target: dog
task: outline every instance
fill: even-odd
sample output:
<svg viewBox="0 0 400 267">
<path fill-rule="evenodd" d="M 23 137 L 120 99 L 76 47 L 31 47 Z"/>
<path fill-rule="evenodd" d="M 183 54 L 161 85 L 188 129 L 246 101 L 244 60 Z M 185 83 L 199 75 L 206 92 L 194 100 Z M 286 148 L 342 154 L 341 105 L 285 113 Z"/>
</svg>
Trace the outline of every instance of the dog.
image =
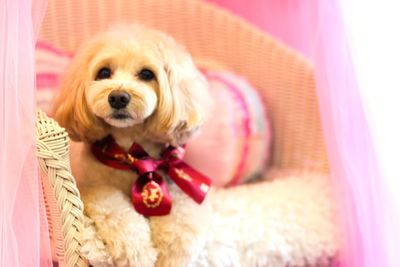
<svg viewBox="0 0 400 267">
<path fill-rule="evenodd" d="M 92 38 L 78 51 L 62 82 L 60 93 L 55 102 L 54 116 L 61 126 L 65 127 L 73 141 L 71 145 L 71 162 L 84 205 L 86 220 L 85 236 L 86 240 L 82 252 L 93 266 L 139 266 L 180 267 L 189 266 L 206 242 L 211 206 L 207 199 L 201 204 L 197 203 L 162 173 L 172 201 L 172 208 L 162 216 L 145 216 L 138 212 L 131 201 L 132 185 L 138 180 L 139 174 L 133 171 L 115 168 L 101 162 L 94 152 L 93 147 L 110 137 L 118 147 L 126 152 L 131 148 L 133 143 L 139 144 L 150 157 L 158 159 L 168 146 L 180 147 L 198 130 L 205 120 L 211 102 L 206 81 L 195 65 L 189 53 L 171 37 L 161 32 L 139 25 L 123 25 L 111 29 Z"/>
</svg>

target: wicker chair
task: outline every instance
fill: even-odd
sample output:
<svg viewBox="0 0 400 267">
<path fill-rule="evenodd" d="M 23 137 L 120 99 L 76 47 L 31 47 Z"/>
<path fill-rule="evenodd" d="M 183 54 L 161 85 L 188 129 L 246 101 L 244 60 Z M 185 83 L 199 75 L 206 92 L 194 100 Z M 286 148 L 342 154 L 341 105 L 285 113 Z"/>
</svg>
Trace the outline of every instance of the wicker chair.
<svg viewBox="0 0 400 267">
<path fill-rule="evenodd" d="M 282 170 L 294 170 L 328 172 L 328 164 L 320 124 L 312 67 L 303 57 L 273 38 L 258 30 L 244 21 L 214 6 L 202 1 L 190 0 L 156 1 L 120 0 L 111 1 L 103 0 L 50 0 L 47 14 L 44 21 L 40 38 L 65 50 L 73 52 L 82 41 L 113 22 L 140 22 L 169 33 L 186 46 L 196 60 L 211 59 L 231 70 L 246 77 L 259 89 L 268 109 L 273 127 L 273 147 L 271 163 L 272 168 Z M 88 266 L 80 254 L 80 234 L 82 230 L 82 205 L 76 185 L 70 171 L 68 140 L 66 132 L 44 114 L 38 111 L 37 125 L 38 155 L 43 172 L 43 186 L 46 198 L 50 228 L 54 246 L 54 256 L 61 266 Z"/>
</svg>

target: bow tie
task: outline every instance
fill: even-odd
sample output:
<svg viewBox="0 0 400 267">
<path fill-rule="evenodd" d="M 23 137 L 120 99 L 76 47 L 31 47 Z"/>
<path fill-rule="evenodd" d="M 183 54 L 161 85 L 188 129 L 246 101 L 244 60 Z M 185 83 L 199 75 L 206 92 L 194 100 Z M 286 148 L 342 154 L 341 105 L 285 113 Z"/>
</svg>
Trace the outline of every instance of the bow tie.
<svg viewBox="0 0 400 267">
<path fill-rule="evenodd" d="M 111 135 L 103 139 L 94 143 L 91 149 L 94 156 L 101 162 L 106 165 L 117 169 L 126 170 L 131 170 L 137 172 L 138 178 L 134 183 L 131 190 L 133 205 L 137 212 L 145 216 L 160 216 L 169 214 L 172 206 L 172 201 L 167 189 L 164 179 L 160 171 L 164 171 L 177 186 L 196 202 L 201 204 L 210 188 L 211 180 L 207 177 L 193 169 L 183 161 L 183 156 L 185 151 L 183 147 L 177 147 L 169 146 L 161 154 L 160 159 L 152 158 L 138 143 L 133 143 L 129 150 L 126 152 L 117 144 Z"/>
</svg>

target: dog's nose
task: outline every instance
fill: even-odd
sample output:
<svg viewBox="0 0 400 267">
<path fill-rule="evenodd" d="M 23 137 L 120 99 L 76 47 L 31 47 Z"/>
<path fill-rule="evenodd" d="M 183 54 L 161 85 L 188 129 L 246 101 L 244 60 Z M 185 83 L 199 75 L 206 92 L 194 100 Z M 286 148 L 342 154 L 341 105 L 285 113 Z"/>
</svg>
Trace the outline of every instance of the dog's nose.
<svg viewBox="0 0 400 267">
<path fill-rule="evenodd" d="M 108 97 L 108 101 L 111 107 L 116 109 L 120 109 L 125 108 L 128 104 L 130 100 L 130 96 L 127 92 L 123 91 L 116 90 L 111 92 Z"/>
</svg>

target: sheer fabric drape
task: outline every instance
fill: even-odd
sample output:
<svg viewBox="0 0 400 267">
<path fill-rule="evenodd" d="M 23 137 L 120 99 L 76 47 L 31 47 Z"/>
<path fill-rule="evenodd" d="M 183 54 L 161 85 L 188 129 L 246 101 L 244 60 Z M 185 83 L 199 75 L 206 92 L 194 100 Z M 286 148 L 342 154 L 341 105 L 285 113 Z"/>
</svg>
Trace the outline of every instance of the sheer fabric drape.
<svg viewBox="0 0 400 267">
<path fill-rule="evenodd" d="M 39 178 L 38 166 L 35 155 L 35 83 L 34 50 L 36 37 L 45 11 L 46 0 L 0 0 L 0 7 L 0 266 L 9 267 L 27 267 L 52 266 L 48 233 L 44 207 Z"/>
</svg>

